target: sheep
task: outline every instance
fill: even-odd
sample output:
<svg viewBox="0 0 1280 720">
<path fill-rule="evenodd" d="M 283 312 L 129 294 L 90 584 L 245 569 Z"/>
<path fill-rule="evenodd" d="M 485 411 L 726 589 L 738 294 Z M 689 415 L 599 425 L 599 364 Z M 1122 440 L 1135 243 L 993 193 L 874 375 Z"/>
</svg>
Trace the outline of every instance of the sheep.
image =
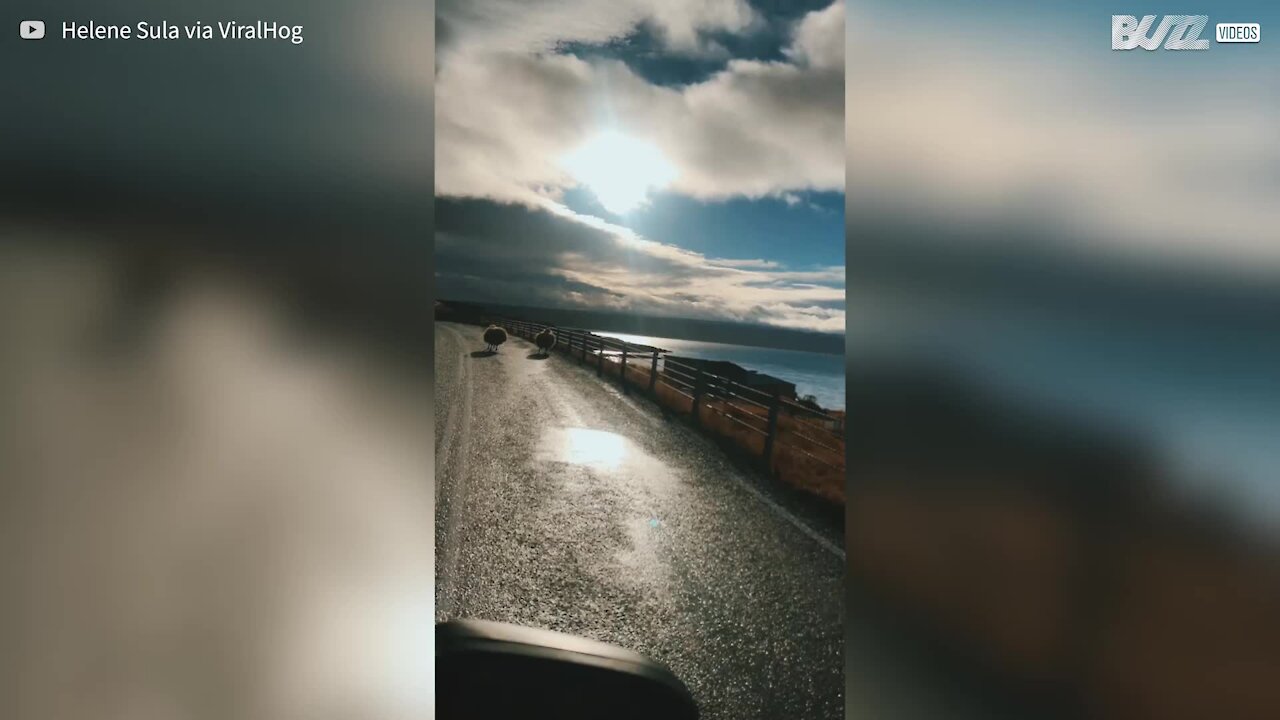
<svg viewBox="0 0 1280 720">
<path fill-rule="evenodd" d="M 554 331 L 549 328 L 544 328 L 535 336 L 534 341 L 543 356 L 547 356 L 557 343 L 557 337 Z"/>
<path fill-rule="evenodd" d="M 483 338 L 486 344 L 486 350 L 490 352 L 497 352 L 499 346 L 506 342 L 507 338 L 507 334 L 504 329 L 496 325 L 491 325 L 483 332 Z"/>
</svg>

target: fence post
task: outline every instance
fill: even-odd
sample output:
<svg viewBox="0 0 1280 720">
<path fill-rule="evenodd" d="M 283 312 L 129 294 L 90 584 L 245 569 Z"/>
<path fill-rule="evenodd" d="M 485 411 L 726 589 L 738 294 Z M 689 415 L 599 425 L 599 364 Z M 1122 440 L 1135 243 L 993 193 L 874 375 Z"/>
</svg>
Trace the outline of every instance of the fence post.
<svg viewBox="0 0 1280 720">
<path fill-rule="evenodd" d="M 628 351 L 629 347 L 624 342 L 621 358 L 621 370 L 620 377 L 622 385 L 622 390 L 625 394 L 628 392 L 626 375 L 628 358 Z"/>
<path fill-rule="evenodd" d="M 600 339 L 597 343 L 597 376 L 602 378 L 604 357 L 603 352 L 604 348 L 603 339 Z"/>
<path fill-rule="evenodd" d="M 767 432 L 765 440 L 763 458 L 766 471 L 772 474 L 772 468 L 771 463 L 777 431 L 779 413 L 781 404 L 779 392 L 774 389 L 769 408 Z"/>
<path fill-rule="evenodd" d="M 587 336 L 583 333 L 579 332 L 580 347 L 581 349 L 579 363 L 584 364 L 586 360 L 586 348 Z"/>
<path fill-rule="evenodd" d="M 657 350 L 654 350 L 651 365 L 651 371 L 649 385 L 649 393 L 654 394 L 656 387 L 657 376 L 658 354 Z"/>
<path fill-rule="evenodd" d="M 699 401 L 704 391 L 705 381 L 705 372 L 701 365 L 698 369 L 694 384 L 692 401 L 691 406 L 691 416 L 692 420 L 695 425 L 700 425 L 698 410 Z"/>
</svg>

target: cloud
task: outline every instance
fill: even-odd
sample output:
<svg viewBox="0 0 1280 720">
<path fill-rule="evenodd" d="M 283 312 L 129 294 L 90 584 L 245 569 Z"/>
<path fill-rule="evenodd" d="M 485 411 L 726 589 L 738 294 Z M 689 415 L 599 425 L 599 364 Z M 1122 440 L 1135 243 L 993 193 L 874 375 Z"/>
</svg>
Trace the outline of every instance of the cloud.
<svg viewBox="0 0 1280 720">
<path fill-rule="evenodd" d="M 826 8 L 807 14 L 800 20 L 794 33 L 793 44 L 785 50 L 785 54 L 796 62 L 814 68 L 837 69 L 843 71 L 845 59 L 845 24 L 846 20 L 845 3 L 836 2 Z"/>
<path fill-rule="evenodd" d="M 615 0 L 608 2 L 593 0 L 443 0 L 437 4 L 437 14 L 447 29 L 448 49 L 466 54 L 488 54 L 496 51 L 528 54 L 549 51 L 562 42 L 603 43 L 623 36 L 642 23 L 647 23 L 656 29 L 670 51 L 689 53 L 705 52 L 711 48 L 702 40 L 702 34 L 711 31 L 741 32 L 759 22 L 759 16 L 745 0 Z"/>
<path fill-rule="evenodd" d="M 779 262 L 760 259 L 718 259 L 715 264 L 723 267 L 740 268 L 773 269 L 779 267 Z"/>
<path fill-rule="evenodd" d="M 785 63 L 730 59 L 725 69 L 703 82 L 676 89 L 651 84 L 617 60 L 587 61 L 546 51 L 557 40 L 602 40 L 622 34 L 641 20 L 659 23 L 673 47 L 685 47 L 701 28 L 743 29 L 753 22 L 738 3 L 645 3 L 643 14 L 632 3 L 606 10 L 591 10 L 577 3 L 533 3 L 527 10 L 514 10 L 515 3 L 489 1 L 459 6 L 445 13 L 459 29 L 441 58 L 436 81 L 437 115 L 437 193 L 536 204 L 575 184 L 559 161 L 595 132 L 614 127 L 655 144 L 679 173 L 670 190 L 700 199 L 755 198 L 805 190 L 840 191 L 844 187 L 843 2 L 803 17 L 796 25 Z M 552 17 L 564 20 L 558 31 Z"/>
<path fill-rule="evenodd" d="M 636 236 L 633 232 L 600 221 L 590 225 L 568 214 L 514 204 L 442 199 L 437 202 L 436 256 L 441 297 L 468 297 L 490 302 L 616 310 L 652 315 L 738 321 L 841 334 L 844 329 L 844 266 L 799 270 L 779 268 L 776 262 L 757 259 L 721 259 Z"/>
<path fill-rule="evenodd" d="M 677 173 L 666 191 L 706 200 L 774 196 L 803 201 L 796 192 L 843 190 L 843 2 L 796 20 L 782 61 L 727 60 L 724 69 L 699 83 L 676 88 L 651 83 L 618 59 L 588 60 L 554 51 L 563 42 L 601 43 L 628 34 L 642 22 L 655 29 L 668 53 L 705 54 L 719 51 L 706 39 L 708 31 L 745 32 L 763 22 L 745 2 L 532 3 L 482 0 L 444 5 L 440 10 L 448 32 L 439 57 L 436 87 L 437 278 L 442 296 L 521 304 L 608 309 L 653 315 L 728 320 L 838 333 L 844 330 L 844 267 L 790 268 L 773 259 L 708 257 L 591 216 L 575 213 L 560 203 L 561 194 L 576 184 L 562 161 L 590 138 L 606 130 L 618 130 L 655 146 Z"/>
</svg>

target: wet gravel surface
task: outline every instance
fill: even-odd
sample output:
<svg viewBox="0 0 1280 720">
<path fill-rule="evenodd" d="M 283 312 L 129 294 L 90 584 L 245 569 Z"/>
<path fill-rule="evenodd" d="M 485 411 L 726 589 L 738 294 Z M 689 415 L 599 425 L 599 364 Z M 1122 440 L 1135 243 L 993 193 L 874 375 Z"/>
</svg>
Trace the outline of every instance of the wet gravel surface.
<svg viewBox="0 0 1280 720">
<path fill-rule="evenodd" d="M 815 527 L 779 510 L 757 480 L 745 477 L 720 451 L 687 428 L 667 420 L 645 399 L 624 395 L 618 385 L 561 354 L 538 360 L 532 344 L 513 336 L 496 355 L 484 356 L 479 327 L 436 323 L 436 495 L 437 619 L 474 616 L 568 632 L 632 648 L 666 663 L 689 685 L 706 719 L 843 718 L 843 542 L 830 528 Z"/>
</svg>

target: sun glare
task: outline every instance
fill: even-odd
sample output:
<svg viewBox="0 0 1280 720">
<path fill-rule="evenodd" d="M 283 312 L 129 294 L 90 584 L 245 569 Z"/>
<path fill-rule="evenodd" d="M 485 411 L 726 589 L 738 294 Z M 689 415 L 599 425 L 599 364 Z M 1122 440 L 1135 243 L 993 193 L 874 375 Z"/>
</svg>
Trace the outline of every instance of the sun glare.
<svg viewBox="0 0 1280 720">
<path fill-rule="evenodd" d="M 562 455 L 564 461 L 573 464 L 586 465 L 608 470 L 617 470 L 624 462 L 628 456 L 627 440 L 620 435 L 611 432 L 581 428 L 569 428 L 564 431 Z"/>
<path fill-rule="evenodd" d="M 616 131 L 607 131 L 592 138 L 565 158 L 563 164 L 579 183 L 589 188 L 604 208 L 616 214 L 625 214 L 639 207 L 653 190 L 661 189 L 675 179 L 676 171 L 657 147 L 649 143 Z"/>
</svg>

